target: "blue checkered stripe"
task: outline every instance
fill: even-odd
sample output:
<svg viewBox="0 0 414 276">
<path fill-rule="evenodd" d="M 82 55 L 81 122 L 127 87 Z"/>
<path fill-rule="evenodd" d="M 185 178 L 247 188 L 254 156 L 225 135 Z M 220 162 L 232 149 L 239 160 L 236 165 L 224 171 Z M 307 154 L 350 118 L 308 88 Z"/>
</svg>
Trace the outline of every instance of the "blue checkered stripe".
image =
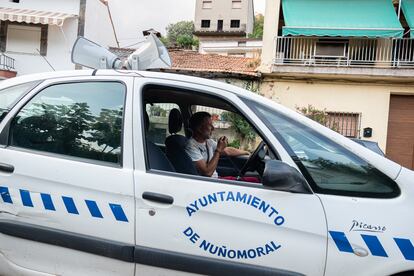
<svg viewBox="0 0 414 276">
<path fill-rule="evenodd" d="M 128 222 L 128 219 L 121 205 L 120 204 L 108 203 L 109 208 L 117 221 L 124 222 Z M 80 214 L 73 198 L 68 196 L 61 196 L 60 198 L 64 205 L 68 214 L 74 215 L 78 215 Z M 84 201 L 91 216 L 95 218 L 103 219 L 104 218 L 99 207 L 97 202 L 93 200 L 86 199 Z M 40 193 L 40 197 L 43 204 L 43 208 L 48 211 L 56 211 L 54 200 L 50 194 L 44 193 Z M 22 204 L 26 207 L 34 207 L 30 191 L 21 189 L 19 191 Z M 9 187 L 0 186 L 0 194 L 3 202 L 7 204 L 14 204 L 9 191 Z"/>
<path fill-rule="evenodd" d="M 389 257 L 385 250 L 380 241 L 376 235 L 365 234 L 361 234 L 361 238 L 365 243 L 373 256 L 384 257 Z M 349 241 L 344 232 L 333 231 L 329 231 L 329 233 L 337 247 L 339 251 L 343 252 L 354 253 L 354 251 Z M 401 252 L 404 258 L 410 261 L 414 261 L 414 247 L 410 240 L 405 238 L 393 238 L 394 242 Z"/>
</svg>

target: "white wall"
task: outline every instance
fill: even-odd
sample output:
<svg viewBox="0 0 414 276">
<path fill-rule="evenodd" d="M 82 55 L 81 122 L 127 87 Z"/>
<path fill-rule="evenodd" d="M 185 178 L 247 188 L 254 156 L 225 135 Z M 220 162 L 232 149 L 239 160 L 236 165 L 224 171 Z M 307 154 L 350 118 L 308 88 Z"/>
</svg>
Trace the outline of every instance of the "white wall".
<svg viewBox="0 0 414 276">
<path fill-rule="evenodd" d="M 71 70 L 75 68 L 71 61 L 71 49 L 77 36 L 78 20 L 74 18 L 66 20 L 62 28 L 65 36 L 63 34 L 60 28 L 56 26 L 49 26 L 48 37 L 48 45 L 46 58 L 56 70 Z M 9 51 L 5 54 L 15 59 L 15 69 L 18 75 L 43 72 L 54 71 L 47 63 L 43 57 L 37 54 L 27 54 L 15 53 Z"/>
<path fill-rule="evenodd" d="M 0 7 L 16 8 L 21 9 L 27 9 L 47 11 L 52 11 L 65 13 L 79 15 L 79 0 L 20 0 L 20 3 L 14 3 L 7 0 L 0 0 Z"/>
<path fill-rule="evenodd" d="M 6 54 L 15 59 L 15 69 L 18 75 L 43 72 L 54 71 L 45 60 L 45 57 L 55 70 L 71 70 L 75 69 L 75 65 L 71 61 L 71 50 L 77 37 L 78 27 L 78 18 L 68 18 L 62 27 L 49 25 L 48 38 L 47 56 L 43 57 L 38 54 L 28 54 L 18 53 L 12 49 L 8 48 Z M 106 6 L 98 0 L 87 0 L 85 19 L 85 37 L 86 37 L 105 47 L 112 46 L 116 46 L 115 39 Z M 12 3 L 7 0 L 0 0 L 0 6 L 5 7 L 9 7 L 60 12 L 79 15 L 79 0 L 21 0 L 20 3 Z M 27 37 L 21 37 L 21 39 L 17 39 L 18 43 L 31 44 Z M 22 48 L 16 46 L 16 50 Z"/>
<path fill-rule="evenodd" d="M 236 40 L 224 40 L 222 41 L 218 40 L 204 41 L 200 41 L 199 50 L 200 54 L 218 54 L 223 55 L 240 54 L 244 54 L 245 57 L 252 58 L 259 58 L 260 56 L 262 45 L 262 40 L 254 40 L 240 41 L 241 42 L 245 42 L 245 45 L 239 45 L 239 41 L 240 40 L 234 39 Z"/>
<path fill-rule="evenodd" d="M 107 8 L 103 3 L 98 0 L 87 0 L 85 19 L 85 37 L 105 47 L 114 46 L 112 47 L 117 47 L 115 38 L 107 9 Z"/>
</svg>

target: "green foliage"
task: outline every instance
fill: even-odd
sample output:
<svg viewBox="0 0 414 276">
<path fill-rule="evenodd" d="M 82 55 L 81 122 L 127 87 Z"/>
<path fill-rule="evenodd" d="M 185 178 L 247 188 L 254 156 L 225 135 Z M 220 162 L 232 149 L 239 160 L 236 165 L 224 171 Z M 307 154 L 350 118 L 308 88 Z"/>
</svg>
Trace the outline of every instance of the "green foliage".
<svg viewBox="0 0 414 276">
<path fill-rule="evenodd" d="M 238 139 L 236 139 L 228 143 L 228 145 L 229 147 L 240 148 L 241 144 L 240 140 Z"/>
<path fill-rule="evenodd" d="M 264 19 L 264 16 L 261 14 L 257 14 L 255 17 L 255 19 L 253 31 L 250 35 L 249 33 L 249 38 L 255 38 L 259 39 L 263 38 Z"/>
<path fill-rule="evenodd" d="M 191 49 L 192 45 L 194 44 L 194 40 L 192 36 L 186 35 L 179 35 L 176 42 L 178 47 L 186 49 Z"/>
<path fill-rule="evenodd" d="M 187 49 L 192 47 L 190 46 L 198 46 L 198 40 L 194 39 L 193 35 L 194 29 L 194 23 L 191 21 L 181 21 L 176 23 L 168 25 L 166 29 L 167 33 L 166 41 L 166 45 L 171 46 L 177 46 L 181 48 L 185 48 Z"/>
<path fill-rule="evenodd" d="M 154 105 L 150 107 L 150 116 L 166 117 L 167 115 L 167 111 L 159 106 L 158 105 Z"/>
<path fill-rule="evenodd" d="M 246 81 L 244 85 L 244 89 L 248 90 L 255 93 L 259 93 L 260 91 L 260 82 L 259 82 L 252 80 L 250 81 Z"/>
<path fill-rule="evenodd" d="M 248 122 L 241 116 L 235 113 L 231 112 L 223 112 L 221 115 L 223 120 L 228 122 L 231 123 L 231 128 L 238 134 L 241 139 L 246 140 L 249 142 L 254 140 L 256 136 L 255 132 L 254 131 Z"/>
<path fill-rule="evenodd" d="M 309 105 L 306 107 L 296 107 L 297 111 L 298 111 L 307 117 L 323 125 L 326 125 L 328 121 L 328 116 L 329 116 L 325 109 L 323 110 L 319 110 L 312 106 L 313 105 Z"/>
<path fill-rule="evenodd" d="M 161 37 L 159 38 L 162 43 L 167 47 L 169 47 L 169 42 L 167 38 L 165 37 Z"/>
<path fill-rule="evenodd" d="M 314 106 L 310 105 L 306 106 L 308 107 L 296 107 L 297 111 L 298 111 L 307 117 L 321 124 L 330 128 L 335 131 L 338 131 L 338 126 L 337 124 L 329 125 L 329 115 L 326 109 L 320 110 L 316 109 Z"/>
</svg>

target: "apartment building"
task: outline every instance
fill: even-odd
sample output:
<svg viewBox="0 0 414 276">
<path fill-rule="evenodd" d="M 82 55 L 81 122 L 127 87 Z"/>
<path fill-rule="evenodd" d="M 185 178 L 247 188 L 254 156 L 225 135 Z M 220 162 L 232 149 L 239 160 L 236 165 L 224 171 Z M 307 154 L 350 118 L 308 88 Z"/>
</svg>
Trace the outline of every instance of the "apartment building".
<svg viewBox="0 0 414 276">
<path fill-rule="evenodd" d="M 80 35 L 107 46 L 112 46 L 116 43 L 107 9 L 107 2 L 102 0 L 11 0 L 0 0 L 0 69 L 19 75 L 57 70 L 68 70 L 75 69 L 75 65 L 71 61 L 71 50 L 76 38 Z"/>
<path fill-rule="evenodd" d="M 203 54 L 214 54 L 252 58 L 256 58 L 260 57 L 262 44 L 261 40 L 248 38 L 248 34 L 252 33 L 254 25 L 254 9 L 253 0 L 197 0 L 195 14 L 195 30 L 194 34 L 200 39 L 199 48 L 199 52 Z"/>
<path fill-rule="evenodd" d="M 253 0 L 196 0 L 195 21 L 195 30 L 194 34 L 201 40 L 211 37 L 245 37 L 253 31 L 254 19 L 254 11 Z"/>
<path fill-rule="evenodd" d="M 414 30 L 414 1 L 408 0 L 395 1 L 389 0 L 266 0 L 266 7 L 263 44 L 260 71 L 263 78 L 261 90 L 262 94 L 293 109 L 298 109 L 311 105 L 319 110 L 326 110 L 336 130 L 344 135 L 378 142 L 389 158 L 409 168 L 414 169 Z"/>
</svg>

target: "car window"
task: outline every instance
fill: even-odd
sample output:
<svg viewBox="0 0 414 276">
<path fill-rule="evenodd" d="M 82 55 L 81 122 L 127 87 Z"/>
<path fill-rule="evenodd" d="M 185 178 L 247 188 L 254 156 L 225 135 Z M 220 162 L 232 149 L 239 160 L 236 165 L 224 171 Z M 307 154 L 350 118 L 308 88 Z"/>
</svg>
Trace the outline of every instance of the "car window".
<svg viewBox="0 0 414 276">
<path fill-rule="evenodd" d="M 170 111 L 173 109 L 181 110 L 178 105 L 173 103 L 157 103 L 155 104 L 146 104 L 146 111 L 148 115 L 149 119 L 149 128 L 147 134 L 147 138 L 154 143 L 160 145 L 164 145 L 165 143 L 166 137 L 170 135 L 168 131 L 168 124 Z M 176 134 L 185 135 L 184 131 L 184 127 Z"/>
<path fill-rule="evenodd" d="M 148 171 L 175 173 L 177 177 L 185 177 L 189 175 L 214 181 L 226 181 L 230 184 L 236 184 L 251 185 L 255 187 L 265 187 L 261 183 L 267 161 L 277 159 L 277 155 L 273 153 L 273 149 L 268 146 L 250 121 L 229 102 L 224 98 L 179 88 L 154 85 L 148 85 L 143 88 L 142 104 L 144 108 L 143 121 L 145 128 L 144 134 L 146 167 Z M 168 115 L 173 108 L 178 108 L 179 105 L 187 136 L 181 135 L 167 135 L 168 125 Z M 158 128 L 157 139 L 151 132 Z M 179 121 L 175 120 L 171 124 L 173 128 Z M 164 146 L 164 138 L 167 134 L 166 144 Z M 216 150 L 219 144 L 221 149 Z M 144 115 L 148 115 L 148 121 Z M 217 139 L 223 137 L 222 141 Z M 225 146 L 226 141 L 230 142 Z"/>
<path fill-rule="evenodd" d="M 262 140 L 260 136 L 256 134 L 256 132 L 248 121 L 242 116 L 234 112 L 227 111 L 222 109 L 216 108 L 200 105 L 193 105 L 191 108 L 192 113 L 201 112 L 207 112 L 211 115 L 213 123 L 215 129 L 212 136 L 212 139 L 217 141 L 220 137 L 225 136 L 228 138 L 228 146 L 249 151 L 250 153 L 253 152 Z"/>
<path fill-rule="evenodd" d="M 29 91 L 36 86 L 39 82 L 29 82 L 23 84 L 17 85 L 0 90 L 0 122 L 7 114 L 10 110 L 17 102 L 17 101 Z"/>
<path fill-rule="evenodd" d="M 276 110 L 252 101 L 246 101 L 248 105 L 252 107 L 256 113 L 273 132 L 282 143 L 293 156 L 292 157 L 300 162 L 310 175 L 313 181 L 313 187 L 316 192 L 323 193 L 355 196 L 376 197 L 392 197 L 399 194 L 398 186 L 391 179 L 367 162 L 353 153 L 312 129 L 301 123 L 285 116 Z"/>
<path fill-rule="evenodd" d="M 116 82 L 86 82 L 84 83 L 73 83 L 54 85 L 47 88 L 40 92 L 22 108 L 12 122 L 10 130 L 10 145 L 23 148 L 84 158 L 115 163 L 120 163 L 121 157 L 122 126 L 125 95 L 125 88 L 123 84 Z"/>
</svg>

